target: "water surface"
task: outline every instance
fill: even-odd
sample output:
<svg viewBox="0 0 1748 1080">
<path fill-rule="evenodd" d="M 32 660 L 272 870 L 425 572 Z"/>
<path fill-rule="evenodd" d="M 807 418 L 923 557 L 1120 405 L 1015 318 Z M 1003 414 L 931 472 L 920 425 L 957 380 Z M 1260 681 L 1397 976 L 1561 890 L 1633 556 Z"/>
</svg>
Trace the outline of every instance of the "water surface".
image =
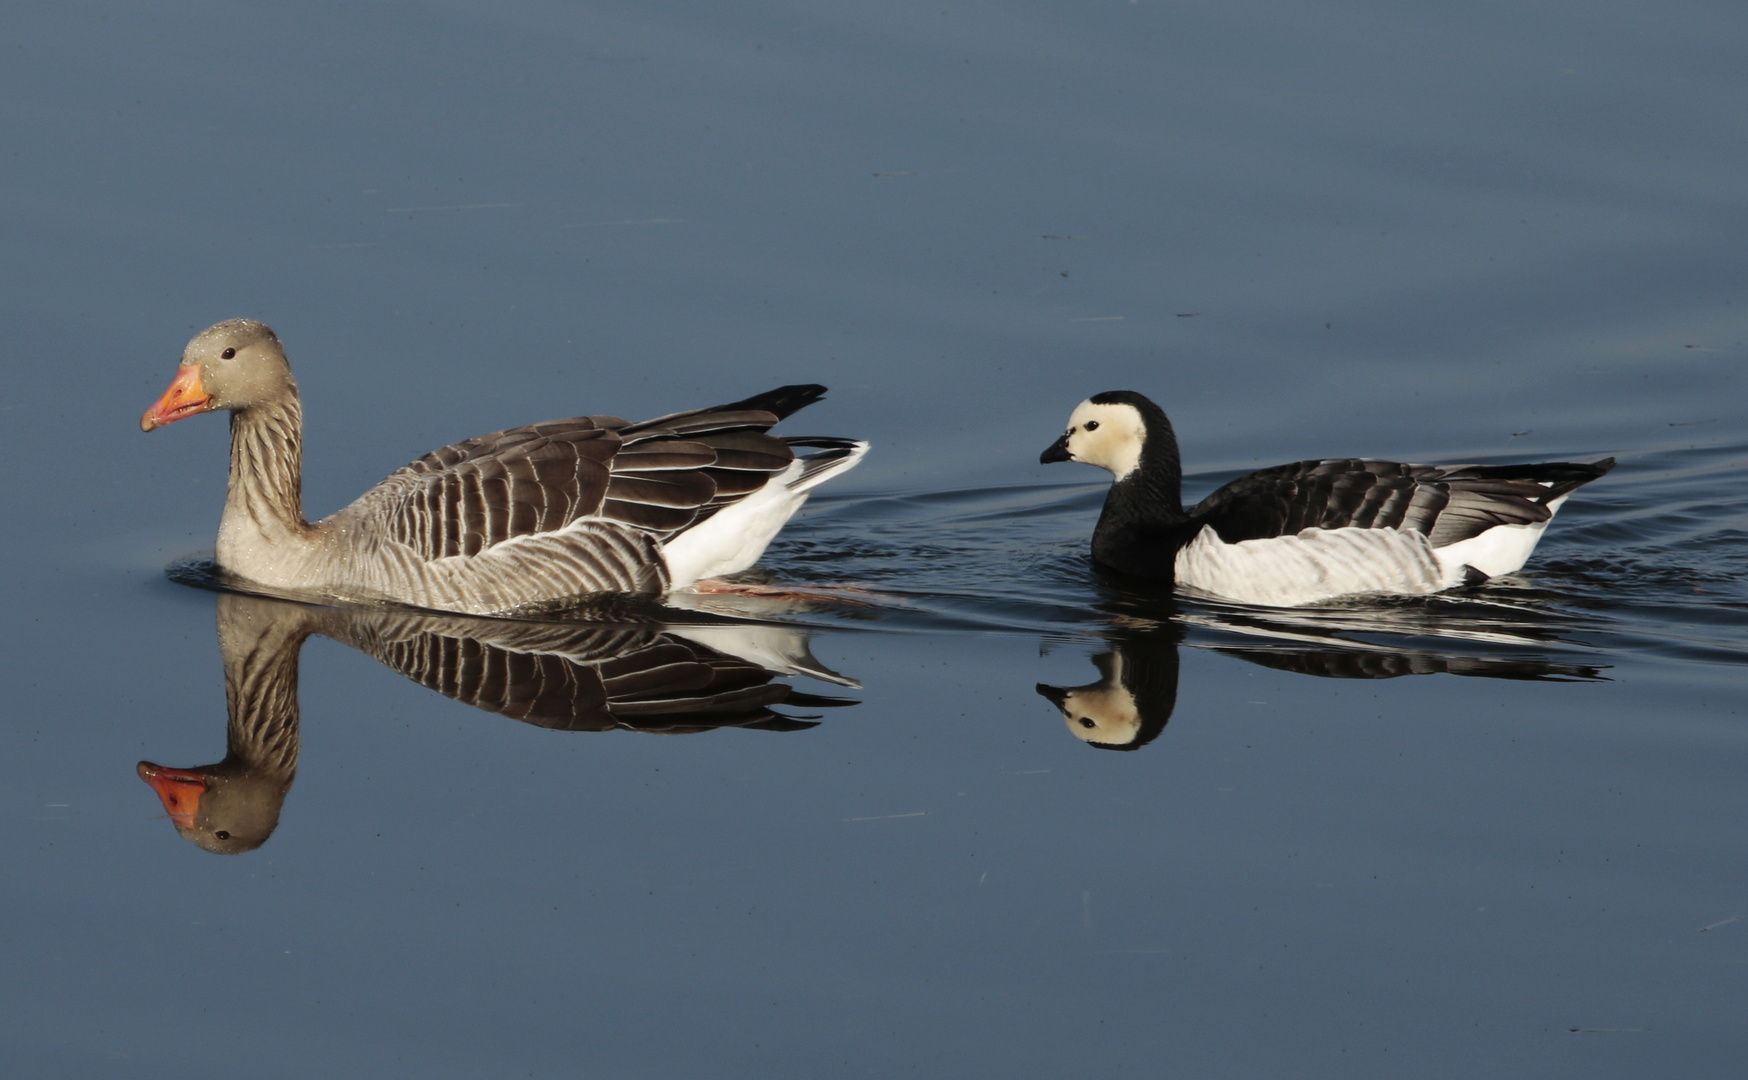
<svg viewBox="0 0 1748 1080">
<path fill-rule="evenodd" d="M 20 1075 L 160 1077 L 216 1068 L 262 1076 L 1734 1076 L 1747 978 L 1744 462 L 1744 17 L 1736 6 L 1271 4 L 725 5 L 679 3 L 305 6 L 284 12 L 197 3 L 15 7 L 0 15 L 7 367 L 5 758 L 1 1062 Z M 195 330 L 235 315 L 267 320 L 286 340 L 309 415 L 308 510 L 325 515 L 410 458 L 460 437 L 561 414 L 654 415 L 808 380 L 833 391 L 784 430 L 869 437 L 876 449 L 779 538 L 762 573 L 825 597 L 803 606 L 721 602 L 631 622 L 479 628 L 222 594 L 164 576 L 210 549 L 223 494 L 225 425 L 206 417 L 145 437 L 136 426 Z M 1619 458 L 1619 468 L 1569 501 L 1524 574 L 1438 598 L 1266 612 L 1115 586 L 1084 559 L 1102 475 L 1035 463 L 1078 399 L 1121 386 L 1159 399 L 1180 431 L 1193 499 L 1242 471 L 1320 454 L 1485 462 Z M 253 850 L 220 856 L 185 841 L 135 766 L 222 763 L 242 714 L 226 693 L 225 625 L 271 629 L 294 648 L 296 750 L 251 766 L 284 801 Z M 1055 704 L 1082 689 L 1135 707 L 1093 730 Z M 692 681 L 693 704 L 652 720 L 673 683 L 641 683 L 659 654 Z"/>
</svg>

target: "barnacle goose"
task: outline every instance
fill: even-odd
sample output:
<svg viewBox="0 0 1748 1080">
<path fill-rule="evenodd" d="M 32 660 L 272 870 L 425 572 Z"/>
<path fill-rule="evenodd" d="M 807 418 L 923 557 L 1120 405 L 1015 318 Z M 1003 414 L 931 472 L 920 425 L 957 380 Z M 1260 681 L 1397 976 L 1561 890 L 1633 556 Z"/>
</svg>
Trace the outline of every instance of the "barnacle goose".
<svg viewBox="0 0 1748 1080">
<path fill-rule="evenodd" d="M 1138 392 L 1111 391 L 1088 398 L 1072 412 L 1065 433 L 1041 454 L 1040 462 L 1076 461 L 1103 467 L 1115 476 L 1092 539 L 1092 557 L 1101 566 L 1252 605 L 1295 606 L 1352 594 L 1424 595 L 1510 573 L 1523 567 L 1548 523 L 1571 492 L 1611 470 L 1613 457 L 1590 463 L 1431 466 L 1356 458 L 1306 460 L 1262 470 L 1230 482 L 1186 512 L 1181 499 L 1182 468 L 1175 434 L 1162 408 Z"/>
</svg>

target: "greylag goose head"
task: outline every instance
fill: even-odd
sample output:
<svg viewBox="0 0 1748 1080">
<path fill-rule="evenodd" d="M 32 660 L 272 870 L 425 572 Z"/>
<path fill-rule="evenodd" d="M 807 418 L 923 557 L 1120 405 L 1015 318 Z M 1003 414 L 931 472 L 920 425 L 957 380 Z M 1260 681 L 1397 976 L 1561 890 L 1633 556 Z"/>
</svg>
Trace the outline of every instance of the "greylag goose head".
<svg viewBox="0 0 1748 1080">
<path fill-rule="evenodd" d="M 141 427 L 145 432 L 199 413 L 216 410 L 238 411 L 260 404 L 279 401 L 296 396 L 296 385 L 281 343 L 269 326 L 253 320 L 235 319 L 216 324 L 193 338 L 185 349 L 176 377 L 160 399 L 142 416 Z"/>
</svg>

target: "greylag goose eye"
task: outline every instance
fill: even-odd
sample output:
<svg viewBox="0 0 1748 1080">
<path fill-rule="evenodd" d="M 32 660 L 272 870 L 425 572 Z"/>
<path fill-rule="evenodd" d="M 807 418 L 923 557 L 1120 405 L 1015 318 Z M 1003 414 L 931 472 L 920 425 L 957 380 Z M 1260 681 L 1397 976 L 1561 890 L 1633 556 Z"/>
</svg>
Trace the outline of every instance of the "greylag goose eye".
<svg viewBox="0 0 1748 1080">
<path fill-rule="evenodd" d="M 1156 403 L 1130 390 L 1093 395 L 1073 410 L 1065 433 L 1041 454 L 1040 462 L 1077 461 L 1105 468 L 1114 478 L 1092 538 L 1092 559 L 1105 568 L 1249 604 L 1290 607 L 1353 594 L 1420 595 L 1483 582 L 1523 567 L 1549 522 L 1572 492 L 1614 468 L 1613 457 L 1587 464 L 1560 462 L 1513 465 L 1423 465 L 1354 458 L 1312 459 L 1265 469 L 1233 480 L 1187 511 L 1182 505 L 1180 452 L 1170 421 Z"/>
<path fill-rule="evenodd" d="M 823 385 L 788 385 L 735 402 L 634 423 L 606 414 L 574 417 L 500 431 L 451 444 L 408 464 L 335 514 L 313 523 L 305 520 L 301 497 L 302 421 L 298 389 L 280 339 L 263 323 L 241 319 L 218 323 L 192 338 L 170 387 L 140 421 L 145 432 L 208 410 L 232 413 L 230 484 L 214 555 L 221 570 L 262 586 L 344 600 L 391 601 L 437 610 L 484 614 L 563 606 L 610 594 L 657 595 L 751 567 L 816 486 L 856 465 L 869 444 L 844 437 L 774 437 L 768 429 L 825 394 Z"/>
</svg>

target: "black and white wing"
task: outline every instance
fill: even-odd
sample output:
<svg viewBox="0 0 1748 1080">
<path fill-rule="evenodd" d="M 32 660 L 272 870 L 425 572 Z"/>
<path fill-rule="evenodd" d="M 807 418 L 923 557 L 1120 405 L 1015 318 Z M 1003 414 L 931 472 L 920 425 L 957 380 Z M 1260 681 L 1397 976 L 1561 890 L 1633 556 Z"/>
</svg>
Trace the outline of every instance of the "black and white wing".
<svg viewBox="0 0 1748 1080">
<path fill-rule="evenodd" d="M 1190 510 L 1190 518 L 1199 525 L 1210 525 L 1225 543 L 1298 534 L 1308 528 L 1388 528 L 1419 531 L 1437 548 L 1474 537 L 1497 525 L 1537 524 L 1552 517 L 1552 504 L 1576 488 L 1607 473 L 1615 463 L 1612 457 L 1592 464 L 1554 463 L 1495 466 L 1427 466 L 1368 459 L 1328 459 L 1303 461 L 1262 470 L 1231 481 Z"/>
</svg>

